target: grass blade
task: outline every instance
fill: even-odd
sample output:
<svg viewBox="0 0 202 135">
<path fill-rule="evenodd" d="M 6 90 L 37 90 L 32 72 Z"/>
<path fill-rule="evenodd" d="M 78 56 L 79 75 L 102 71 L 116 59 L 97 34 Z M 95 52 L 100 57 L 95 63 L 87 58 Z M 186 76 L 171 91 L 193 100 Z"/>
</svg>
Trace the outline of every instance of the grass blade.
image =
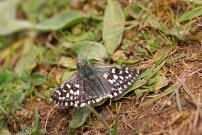
<svg viewBox="0 0 202 135">
<path fill-rule="evenodd" d="M 175 85 L 171 86 L 163 92 L 160 94 L 148 100 L 141 105 L 142 106 L 148 105 L 161 98 L 173 92 L 177 89 Z"/>
<path fill-rule="evenodd" d="M 118 126 L 119 122 L 119 114 L 121 106 L 121 104 L 119 104 L 117 112 L 117 118 L 116 116 L 115 122 L 113 128 L 112 135 L 117 135 Z"/>
<path fill-rule="evenodd" d="M 187 94 L 191 97 L 195 104 L 200 116 L 201 121 L 202 119 L 202 110 L 200 106 L 197 102 L 196 98 L 195 97 L 191 92 L 188 87 L 184 84 L 183 83 L 183 87 Z"/>
</svg>

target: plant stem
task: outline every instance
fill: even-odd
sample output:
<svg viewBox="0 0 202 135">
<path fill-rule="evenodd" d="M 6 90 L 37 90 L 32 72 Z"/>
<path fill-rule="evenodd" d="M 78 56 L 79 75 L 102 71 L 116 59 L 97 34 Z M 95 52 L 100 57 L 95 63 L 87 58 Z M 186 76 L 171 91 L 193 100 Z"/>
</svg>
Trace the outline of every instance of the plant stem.
<svg viewBox="0 0 202 135">
<path fill-rule="evenodd" d="M 111 131 L 110 127 L 106 122 L 101 116 L 94 108 L 89 105 L 86 106 L 86 107 L 95 114 L 98 119 L 104 124 L 107 129 L 109 135 L 111 135 Z"/>
</svg>

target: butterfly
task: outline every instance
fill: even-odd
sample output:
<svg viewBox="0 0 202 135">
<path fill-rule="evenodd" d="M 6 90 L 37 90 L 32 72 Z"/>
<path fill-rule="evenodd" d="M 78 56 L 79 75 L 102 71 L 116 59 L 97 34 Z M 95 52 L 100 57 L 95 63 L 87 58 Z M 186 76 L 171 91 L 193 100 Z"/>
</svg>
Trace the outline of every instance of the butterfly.
<svg viewBox="0 0 202 135">
<path fill-rule="evenodd" d="M 111 65 L 104 66 L 102 65 L 93 65 L 89 64 L 86 60 L 82 59 L 78 59 L 77 64 L 78 72 L 74 73 L 70 78 L 62 83 L 53 93 L 51 97 L 51 99 L 53 102 L 62 106 L 70 107 L 71 106 L 78 107 L 82 107 L 88 104 L 96 103 L 99 102 L 104 99 L 109 98 L 113 98 L 121 94 L 128 89 L 137 78 L 138 74 L 139 74 L 139 70 L 132 67 L 123 66 Z"/>
</svg>

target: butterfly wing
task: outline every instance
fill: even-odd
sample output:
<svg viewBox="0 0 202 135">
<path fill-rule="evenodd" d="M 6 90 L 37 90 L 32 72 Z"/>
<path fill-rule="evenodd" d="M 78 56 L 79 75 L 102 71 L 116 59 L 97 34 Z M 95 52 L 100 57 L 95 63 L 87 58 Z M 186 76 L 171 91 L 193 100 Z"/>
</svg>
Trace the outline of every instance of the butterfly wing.
<svg viewBox="0 0 202 135">
<path fill-rule="evenodd" d="M 98 100 L 99 98 L 95 92 L 92 89 L 88 83 L 79 73 L 74 73 L 73 76 L 61 84 L 53 93 L 51 97 L 51 100 L 57 104 L 64 106 L 71 107 L 69 106 L 81 107 L 87 105 L 85 104 L 95 103 L 97 98 Z"/>
<path fill-rule="evenodd" d="M 100 78 L 104 84 L 103 86 L 106 86 L 106 88 L 104 88 L 108 90 L 108 96 L 111 98 L 115 97 L 122 93 L 130 87 L 135 80 L 136 80 L 139 73 L 139 70 L 132 67 L 120 66 L 97 66 L 93 68 L 96 72 L 99 79 Z"/>
<path fill-rule="evenodd" d="M 95 73 L 97 78 L 96 81 L 98 80 L 102 87 L 102 89 L 98 89 L 92 88 L 92 83 L 94 82 L 89 82 L 91 83 L 90 85 L 88 80 L 79 73 L 75 73 L 72 77 L 61 84 L 53 93 L 51 97 L 52 101 L 60 105 L 69 107 L 70 106 L 81 107 L 86 105 L 87 104 L 99 102 L 101 100 L 108 97 L 112 98 L 117 96 L 122 93 L 132 85 L 132 84 L 136 79 L 140 71 L 136 69 L 131 67 L 111 66 L 94 66 L 96 67 L 92 67 Z M 104 92 L 98 91 L 99 90 L 104 90 Z M 102 93 L 106 93 L 106 95 L 100 94 Z"/>
</svg>

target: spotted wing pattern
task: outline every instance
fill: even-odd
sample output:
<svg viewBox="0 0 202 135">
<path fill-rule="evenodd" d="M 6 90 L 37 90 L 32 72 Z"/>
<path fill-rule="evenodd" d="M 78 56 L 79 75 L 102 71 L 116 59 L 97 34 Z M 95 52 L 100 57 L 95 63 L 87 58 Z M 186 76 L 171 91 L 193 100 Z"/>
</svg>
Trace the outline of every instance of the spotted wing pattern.
<svg viewBox="0 0 202 135">
<path fill-rule="evenodd" d="M 109 84 L 107 90 L 108 88 L 109 94 L 108 92 L 108 97 L 113 98 L 121 94 L 131 86 L 133 82 L 137 79 L 137 77 L 139 74 L 139 70 L 131 67 L 119 66 L 99 66 L 95 68 L 100 78 L 104 78 L 103 81 L 104 83 L 104 80 L 108 82 Z"/>
<path fill-rule="evenodd" d="M 91 86 L 95 85 L 94 82 L 91 82 L 86 79 L 80 72 L 76 73 L 69 79 L 60 85 L 53 93 L 51 97 L 51 100 L 57 104 L 69 107 L 69 106 L 82 107 L 86 105 L 87 104 L 95 103 L 100 101 L 105 98 L 111 98 L 115 97 L 119 95 L 129 88 L 136 79 L 139 73 L 140 72 L 136 69 L 131 67 L 111 66 L 93 66 L 92 68 L 94 72 L 93 76 L 96 76 L 96 81 L 97 79 L 100 85 L 101 83 L 102 91 L 104 88 L 106 95 L 100 94 L 104 92 L 94 90 L 96 89 Z"/>
</svg>

